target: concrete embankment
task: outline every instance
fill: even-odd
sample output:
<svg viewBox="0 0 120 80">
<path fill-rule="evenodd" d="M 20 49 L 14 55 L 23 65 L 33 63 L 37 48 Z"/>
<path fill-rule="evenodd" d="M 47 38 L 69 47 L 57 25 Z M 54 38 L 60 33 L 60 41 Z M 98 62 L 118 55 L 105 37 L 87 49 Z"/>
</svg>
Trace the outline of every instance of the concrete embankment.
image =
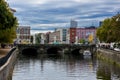
<svg viewBox="0 0 120 80">
<path fill-rule="evenodd" d="M 0 59 L 0 80 L 12 80 L 12 75 L 15 63 L 17 56 L 17 52 L 16 48 L 12 48 L 14 49 L 11 49 L 7 55 L 1 58 Z"/>
<path fill-rule="evenodd" d="M 115 51 L 106 49 L 98 49 L 97 52 L 97 57 L 100 59 L 104 60 L 113 64 L 115 64 L 119 66 L 120 66 L 120 52 Z"/>
</svg>

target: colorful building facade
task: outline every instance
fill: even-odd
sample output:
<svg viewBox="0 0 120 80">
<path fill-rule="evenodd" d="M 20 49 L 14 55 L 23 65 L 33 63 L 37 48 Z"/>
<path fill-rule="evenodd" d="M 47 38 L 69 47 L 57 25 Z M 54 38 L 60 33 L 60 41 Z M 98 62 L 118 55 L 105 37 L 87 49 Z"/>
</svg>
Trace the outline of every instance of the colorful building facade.
<svg viewBox="0 0 120 80">
<path fill-rule="evenodd" d="M 17 42 L 20 43 L 30 43 L 30 35 L 31 37 L 30 32 L 30 26 L 20 26 L 18 27 L 16 33 L 17 31 Z"/>
<path fill-rule="evenodd" d="M 78 41 L 81 41 L 79 40 L 84 39 L 86 41 L 90 41 L 88 42 L 93 41 L 96 39 L 96 28 L 94 27 L 89 27 L 87 28 L 76 28 L 76 36 L 78 37 Z"/>
</svg>

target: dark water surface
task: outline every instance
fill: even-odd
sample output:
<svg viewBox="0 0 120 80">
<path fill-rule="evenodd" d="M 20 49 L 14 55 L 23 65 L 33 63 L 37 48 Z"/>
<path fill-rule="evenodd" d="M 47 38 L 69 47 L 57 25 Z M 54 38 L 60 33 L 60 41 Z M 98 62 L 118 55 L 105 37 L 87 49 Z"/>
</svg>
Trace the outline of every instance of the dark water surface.
<svg viewBox="0 0 120 80">
<path fill-rule="evenodd" d="M 11 80 L 120 80 L 120 68 L 117 67 L 107 63 L 100 61 L 95 58 L 88 57 L 84 57 L 69 55 L 70 56 L 66 55 L 58 56 L 59 55 L 50 56 L 46 55 L 42 55 L 38 57 L 31 57 L 33 58 L 27 57 L 21 57 L 17 62 L 15 66 L 13 74 L 13 79 Z"/>
</svg>

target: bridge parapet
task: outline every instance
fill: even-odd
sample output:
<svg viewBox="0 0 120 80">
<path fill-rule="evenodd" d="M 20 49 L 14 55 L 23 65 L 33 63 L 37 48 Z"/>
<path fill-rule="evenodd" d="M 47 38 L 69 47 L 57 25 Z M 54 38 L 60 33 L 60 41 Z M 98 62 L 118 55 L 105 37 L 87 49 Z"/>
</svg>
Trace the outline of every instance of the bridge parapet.
<svg viewBox="0 0 120 80">
<path fill-rule="evenodd" d="M 63 52 L 66 50 L 70 51 L 70 52 L 76 49 L 78 49 L 82 50 L 80 49 L 84 50 L 89 49 L 92 53 L 96 47 L 95 44 L 86 45 L 74 44 L 18 44 L 17 46 L 21 54 L 23 50 L 29 48 L 33 48 L 37 50 L 37 52 L 41 52 L 41 50 L 44 50 L 45 52 L 49 49 L 55 47 L 53 48 L 57 48 L 63 50 Z"/>
</svg>

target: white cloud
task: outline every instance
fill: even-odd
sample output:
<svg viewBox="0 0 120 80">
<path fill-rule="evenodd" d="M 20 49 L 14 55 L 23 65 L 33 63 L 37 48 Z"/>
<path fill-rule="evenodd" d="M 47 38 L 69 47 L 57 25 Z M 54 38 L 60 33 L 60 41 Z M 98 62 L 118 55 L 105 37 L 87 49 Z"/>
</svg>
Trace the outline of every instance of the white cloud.
<svg viewBox="0 0 120 80">
<path fill-rule="evenodd" d="M 120 11 L 119 4 L 120 4 L 120 0 L 23 0 L 25 1 L 19 0 L 8 0 L 10 7 L 15 8 L 17 12 L 15 14 L 16 17 L 18 18 L 20 25 L 30 25 L 32 29 L 36 29 L 39 28 L 47 31 L 47 29 L 53 29 L 57 27 L 68 27 L 69 25 L 70 20 L 73 19 L 77 20 L 79 24 L 79 26 L 91 26 L 92 22 L 97 23 L 102 20 L 103 20 L 108 17 L 114 16 L 116 13 Z M 34 30 L 33 33 L 38 31 Z"/>
<path fill-rule="evenodd" d="M 105 1 L 99 0 L 73 0 L 73 1 L 81 3 L 100 3 Z"/>
<path fill-rule="evenodd" d="M 47 2 L 49 2 L 49 0 L 23 0 L 25 1 L 21 0 L 13 0 L 15 1 L 12 0 L 7 1 L 11 4 L 31 4 L 29 5 L 34 4 L 43 4 Z"/>
<path fill-rule="evenodd" d="M 31 35 L 34 35 L 38 33 L 42 33 L 53 32 L 55 30 L 31 30 Z"/>
<path fill-rule="evenodd" d="M 30 26 L 34 26 L 33 29 L 44 29 L 53 28 L 54 29 L 60 27 L 64 27 L 62 28 L 67 27 L 65 26 L 69 24 L 67 23 L 56 23 L 54 24 L 33 24 Z"/>
</svg>

